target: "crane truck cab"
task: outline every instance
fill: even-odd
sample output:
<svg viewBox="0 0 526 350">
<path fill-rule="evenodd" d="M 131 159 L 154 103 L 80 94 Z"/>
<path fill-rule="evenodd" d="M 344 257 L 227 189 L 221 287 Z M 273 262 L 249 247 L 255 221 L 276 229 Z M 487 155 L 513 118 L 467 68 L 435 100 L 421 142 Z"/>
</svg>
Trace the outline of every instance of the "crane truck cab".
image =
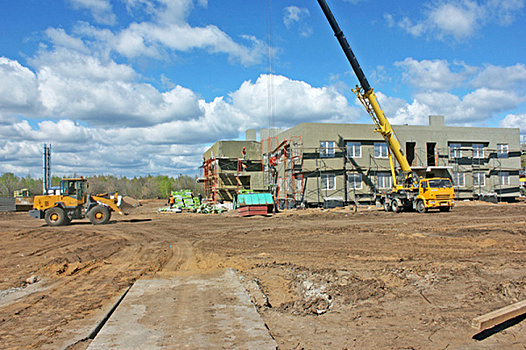
<svg viewBox="0 0 526 350">
<path fill-rule="evenodd" d="M 433 208 L 437 208 L 441 211 L 449 211 L 452 206 L 454 206 L 454 189 L 450 179 L 444 178 L 427 178 L 420 181 L 419 193 L 413 206 L 418 212 L 425 212 L 429 209 Z"/>
<path fill-rule="evenodd" d="M 128 214 L 123 210 L 128 210 L 136 206 L 138 203 L 133 204 L 127 203 L 115 192 L 92 195 L 87 194 L 88 183 L 85 178 L 65 178 L 61 180 L 59 194 L 35 196 L 32 210 L 28 214 L 35 219 L 44 219 L 49 226 L 59 226 L 68 225 L 72 219 L 82 219 L 87 217 L 92 224 L 107 224 L 111 217 L 111 212 L 116 212 L 120 214 Z"/>
<path fill-rule="evenodd" d="M 380 201 L 383 205 L 385 211 L 401 212 L 402 211 L 415 210 L 420 213 L 424 213 L 431 209 L 438 209 L 445 212 L 449 211 L 455 204 L 455 196 L 453 187 L 450 179 L 446 178 L 424 178 L 414 182 L 414 186 L 408 187 L 396 187 L 391 191 L 382 194 Z"/>
</svg>

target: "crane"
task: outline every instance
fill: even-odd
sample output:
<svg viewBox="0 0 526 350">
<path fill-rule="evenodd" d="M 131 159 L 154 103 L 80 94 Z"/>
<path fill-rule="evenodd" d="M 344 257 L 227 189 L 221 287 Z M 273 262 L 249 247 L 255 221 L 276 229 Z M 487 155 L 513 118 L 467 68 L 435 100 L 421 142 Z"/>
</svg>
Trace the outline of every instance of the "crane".
<svg viewBox="0 0 526 350">
<path fill-rule="evenodd" d="M 348 60 L 360 84 L 353 91 L 375 123 L 375 129 L 385 140 L 388 146 L 389 152 L 388 156 L 391 170 L 393 185 L 392 191 L 385 194 L 381 199 L 386 211 L 398 212 L 409 209 L 415 209 L 419 212 L 425 212 L 431 208 L 438 208 L 442 211 L 447 211 L 454 206 L 454 192 L 450 179 L 444 178 L 437 178 L 421 179 L 412 169 L 394 132 L 379 103 L 373 88 L 371 87 L 352 50 L 325 0 L 317 0 Z M 397 176 L 393 156 L 396 160 L 401 170 Z"/>
</svg>

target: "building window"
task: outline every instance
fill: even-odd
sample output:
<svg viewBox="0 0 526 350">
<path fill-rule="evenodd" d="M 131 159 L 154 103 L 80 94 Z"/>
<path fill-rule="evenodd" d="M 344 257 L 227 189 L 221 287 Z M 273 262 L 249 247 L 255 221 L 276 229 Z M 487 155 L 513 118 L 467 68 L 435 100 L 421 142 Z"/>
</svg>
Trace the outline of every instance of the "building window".
<svg viewBox="0 0 526 350">
<path fill-rule="evenodd" d="M 362 174 L 358 173 L 351 173 L 353 174 L 348 174 L 348 178 L 349 186 L 350 189 L 362 189 Z"/>
<path fill-rule="evenodd" d="M 499 172 L 498 175 L 499 181 L 499 185 L 503 186 L 504 185 L 510 185 L 510 179 L 509 172 Z"/>
<path fill-rule="evenodd" d="M 497 157 L 500 158 L 508 158 L 508 153 L 509 151 L 508 144 L 497 144 Z"/>
<path fill-rule="evenodd" d="M 335 145 L 334 141 L 320 141 L 320 156 L 323 157 L 334 157 L 335 155 Z"/>
<path fill-rule="evenodd" d="M 474 172 L 473 175 L 473 185 L 479 187 L 484 187 L 485 185 L 485 173 L 483 172 Z"/>
<path fill-rule="evenodd" d="M 461 144 L 450 144 L 450 158 L 452 159 L 456 158 L 460 158 L 462 157 L 461 152 Z"/>
<path fill-rule="evenodd" d="M 460 172 L 457 172 L 453 173 L 453 182 L 454 186 L 461 187 L 465 187 L 465 174 Z"/>
<path fill-rule="evenodd" d="M 390 173 L 378 173 L 377 177 L 378 181 L 378 188 L 381 189 L 390 189 L 392 186 L 392 177 Z"/>
<path fill-rule="evenodd" d="M 386 143 L 374 143 L 374 148 L 375 158 L 388 158 L 388 154 L 387 145 Z"/>
<path fill-rule="evenodd" d="M 484 151 L 483 144 L 474 144 L 472 145 L 473 149 L 473 158 L 476 159 L 483 159 L 484 157 Z"/>
<path fill-rule="evenodd" d="M 347 142 L 347 156 L 350 158 L 361 158 L 361 143 L 357 142 Z"/>
<path fill-rule="evenodd" d="M 322 174 L 321 177 L 321 189 L 324 190 L 336 190 L 336 176 L 333 174 Z"/>
</svg>

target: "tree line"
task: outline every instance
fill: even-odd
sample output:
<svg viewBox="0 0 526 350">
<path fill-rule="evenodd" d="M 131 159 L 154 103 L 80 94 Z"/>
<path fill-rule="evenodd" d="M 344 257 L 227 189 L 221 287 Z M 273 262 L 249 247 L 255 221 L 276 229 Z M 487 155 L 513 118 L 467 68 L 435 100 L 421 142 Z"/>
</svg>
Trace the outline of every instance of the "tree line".
<svg viewBox="0 0 526 350">
<path fill-rule="evenodd" d="M 190 190 L 196 195 L 199 193 L 204 194 L 204 190 L 203 185 L 196 182 L 198 176 L 181 175 L 174 177 L 162 175 L 129 178 L 110 175 L 98 175 L 87 177 L 88 185 L 88 193 L 93 194 L 118 191 L 119 194 L 131 196 L 138 199 L 168 198 L 171 192 L 186 189 Z M 42 179 L 34 178 L 30 176 L 20 177 L 12 173 L 3 173 L 0 177 L 0 197 L 12 197 L 14 191 L 26 188 L 29 189 L 32 195 L 40 195 L 43 191 Z M 52 186 L 59 186 L 61 178 L 54 175 L 51 180 Z M 71 177 L 78 177 L 75 174 Z"/>
</svg>

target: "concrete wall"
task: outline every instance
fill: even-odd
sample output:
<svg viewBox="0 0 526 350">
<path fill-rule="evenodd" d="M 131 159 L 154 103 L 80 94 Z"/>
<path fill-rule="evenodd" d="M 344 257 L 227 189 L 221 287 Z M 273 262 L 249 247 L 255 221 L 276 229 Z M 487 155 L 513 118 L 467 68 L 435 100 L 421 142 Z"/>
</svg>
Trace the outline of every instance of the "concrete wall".
<svg viewBox="0 0 526 350">
<path fill-rule="evenodd" d="M 243 147 L 245 147 L 247 154 L 246 158 L 252 160 L 261 160 L 261 143 L 257 141 L 218 141 L 206 151 L 203 155 L 204 159 L 219 158 L 242 158 L 242 151 Z"/>
</svg>

